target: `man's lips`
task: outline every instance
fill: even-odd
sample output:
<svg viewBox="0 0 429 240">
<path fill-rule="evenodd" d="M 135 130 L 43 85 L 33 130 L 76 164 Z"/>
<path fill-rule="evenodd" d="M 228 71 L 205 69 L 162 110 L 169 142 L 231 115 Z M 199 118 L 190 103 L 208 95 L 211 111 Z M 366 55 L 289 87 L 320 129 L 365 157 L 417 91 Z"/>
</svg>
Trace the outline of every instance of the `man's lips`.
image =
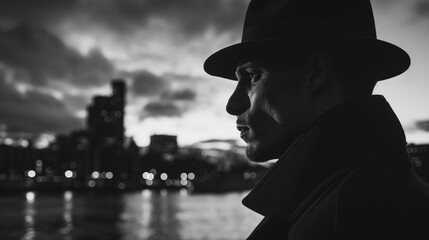
<svg viewBox="0 0 429 240">
<path fill-rule="evenodd" d="M 244 138 L 243 137 L 243 135 L 244 135 L 251 129 L 246 125 L 237 125 L 238 132 L 239 130 L 240 132 L 240 137 Z"/>
</svg>

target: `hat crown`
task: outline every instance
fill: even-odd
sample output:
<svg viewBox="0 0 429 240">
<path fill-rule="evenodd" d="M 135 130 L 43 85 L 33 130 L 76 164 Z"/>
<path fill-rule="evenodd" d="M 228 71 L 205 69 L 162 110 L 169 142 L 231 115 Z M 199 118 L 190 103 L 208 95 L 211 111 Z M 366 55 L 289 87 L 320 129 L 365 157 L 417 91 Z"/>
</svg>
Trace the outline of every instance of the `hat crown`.
<svg viewBox="0 0 429 240">
<path fill-rule="evenodd" d="M 334 47 L 352 56 L 353 60 L 353 72 L 360 72 L 375 80 L 384 80 L 398 75 L 407 70 L 410 65 L 410 57 L 404 50 L 393 44 L 377 39 L 372 8 L 369 0 L 251 0 L 249 5 L 244 23 L 242 41 L 213 53 L 204 63 L 204 70 L 211 75 L 237 80 L 235 74 L 237 65 L 243 57 L 284 53 L 292 49 L 313 49 L 318 46 Z"/>
<path fill-rule="evenodd" d="M 369 0 L 252 0 L 249 5 L 245 19 L 242 38 L 242 42 L 284 38 L 299 37 L 324 36 L 350 36 L 376 39 L 376 33 L 374 19 L 371 5 Z"/>
</svg>

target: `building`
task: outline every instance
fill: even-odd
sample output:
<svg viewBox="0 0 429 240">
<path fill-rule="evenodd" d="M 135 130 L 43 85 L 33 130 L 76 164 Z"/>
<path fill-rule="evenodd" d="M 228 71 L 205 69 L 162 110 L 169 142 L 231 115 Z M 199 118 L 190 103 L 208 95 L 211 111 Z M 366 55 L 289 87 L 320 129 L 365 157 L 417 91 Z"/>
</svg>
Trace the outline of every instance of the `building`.
<svg viewBox="0 0 429 240">
<path fill-rule="evenodd" d="M 171 135 L 151 135 L 150 140 L 149 151 L 153 153 L 160 154 L 175 154 L 179 151 L 178 150 L 177 136 Z"/>
<path fill-rule="evenodd" d="M 122 171 L 124 167 L 120 164 L 124 156 L 123 150 L 124 140 L 124 116 L 126 89 L 125 82 L 121 80 L 115 80 L 111 82 L 112 90 L 112 96 L 95 96 L 91 105 L 89 105 L 87 109 L 88 113 L 87 124 L 90 137 L 91 147 L 92 170 L 100 172 L 109 172 L 118 173 Z"/>
<path fill-rule="evenodd" d="M 16 144 L 17 145 L 12 145 L 0 144 L 0 180 L 22 180 L 27 170 L 36 169 L 36 162 L 41 162 L 40 158 L 42 158 L 42 150 L 34 149 L 32 145 L 24 146 Z"/>
<path fill-rule="evenodd" d="M 66 171 L 68 170 L 76 173 L 76 178 L 81 181 L 86 180 L 91 173 L 93 166 L 91 160 L 91 141 L 90 143 L 91 136 L 87 130 L 77 130 L 72 132 L 70 137 L 71 143 L 71 150 L 70 161 L 68 164 Z"/>
<path fill-rule="evenodd" d="M 129 180 L 133 180 L 140 179 L 142 170 L 140 153 L 140 149 L 132 137 L 128 137 L 125 141 L 124 148 L 124 164 L 126 167 L 126 175 L 128 179 Z"/>
<path fill-rule="evenodd" d="M 49 147 L 49 156 L 45 164 L 53 169 L 53 176 L 63 176 L 64 172 L 68 169 L 71 162 L 72 150 L 72 145 L 70 136 L 66 135 L 57 135 L 54 142 L 51 143 Z"/>
</svg>

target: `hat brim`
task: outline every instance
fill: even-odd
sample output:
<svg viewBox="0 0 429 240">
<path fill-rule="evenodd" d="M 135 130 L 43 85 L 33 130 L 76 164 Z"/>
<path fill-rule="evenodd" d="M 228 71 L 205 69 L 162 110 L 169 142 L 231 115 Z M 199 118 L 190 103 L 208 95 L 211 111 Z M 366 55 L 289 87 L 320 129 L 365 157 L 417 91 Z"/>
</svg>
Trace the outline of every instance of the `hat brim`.
<svg viewBox="0 0 429 240">
<path fill-rule="evenodd" d="M 378 81 L 388 79 L 399 75 L 407 70 L 410 65 L 410 57 L 406 52 L 397 46 L 382 40 L 358 37 L 327 37 L 319 38 L 298 37 L 291 38 L 246 42 L 235 44 L 220 50 L 216 52 L 207 58 L 204 64 L 204 70 L 211 75 L 233 80 L 237 80 L 235 74 L 237 65 L 242 58 L 262 53 L 266 55 L 272 54 L 285 53 L 289 49 L 294 49 L 317 45 L 325 45 L 342 47 L 342 49 L 347 49 L 352 54 L 359 54 L 359 61 L 352 67 L 356 71 L 364 71 L 370 76 Z M 359 46 L 357 50 L 355 46 Z"/>
</svg>

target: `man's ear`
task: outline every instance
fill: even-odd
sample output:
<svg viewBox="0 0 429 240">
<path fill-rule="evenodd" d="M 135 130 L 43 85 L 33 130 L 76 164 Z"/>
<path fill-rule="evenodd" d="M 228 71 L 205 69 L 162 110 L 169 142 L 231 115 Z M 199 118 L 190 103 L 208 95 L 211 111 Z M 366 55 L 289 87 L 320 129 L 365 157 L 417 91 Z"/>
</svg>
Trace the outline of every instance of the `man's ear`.
<svg viewBox="0 0 429 240">
<path fill-rule="evenodd" d="M 330 75 L 332 71 L 332 60 L 331 56 L 328 52 L 324 51 L 317 51 L 312 53 L 307 60 L 307 65 L 308 77 L 306 81 L 306 84 L 310 92 L 315 92 L 321 89 L 327 82 Z"/>
</svg>

